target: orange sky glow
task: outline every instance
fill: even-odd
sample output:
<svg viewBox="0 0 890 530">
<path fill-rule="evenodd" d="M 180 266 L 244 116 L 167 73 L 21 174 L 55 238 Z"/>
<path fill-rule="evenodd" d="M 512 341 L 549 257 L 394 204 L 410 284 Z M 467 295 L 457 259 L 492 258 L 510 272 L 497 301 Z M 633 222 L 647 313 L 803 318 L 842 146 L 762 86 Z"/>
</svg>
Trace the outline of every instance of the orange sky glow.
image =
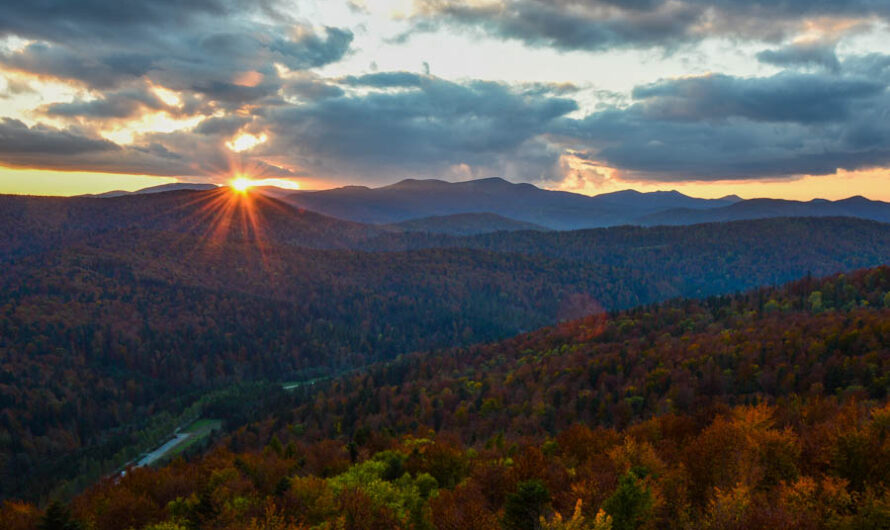
<svg viewBox="0 0 890 530">
<path fill-rule="evenodd" d="M 745 198 L 778 198 L 794 200 L 810 200 L 816 198 L 835 200 L 861 194 L 871 199 L 890 202 L 890 169 L 881 169 L 851 172 L 843 171 L 831 176 L 805 176 L 798 179 L 772 180 L 691 181 L 668 183 L 610 179 L 596 186 L 568 179 L 541 187 L 591 195 L 627 189 L 634 189 L 643 192 L 673 189 L 690 196 L 705 198 L 717 198 L 732 194 Z M 115 190 L 133 191 L 148 187 L 181 181 L 173 177 L 22 169 L 0 167 L 0 194 L 21 194 L 51 196 L 69 196 L 100 193 Z M 325 189 L 345 185 L 318 179 L 267 179 L 250 179 L 253 186 L 274 186 L 290 189 Z M 204 181 L 225 185 L 233 178 L 225 176 Z M 193 179 L 181 179 L 188 182 Z"/>
<path fill-rule="evenodd" d="M 578 31 L 550 32 L 543 20 L 562 20 L 562 3 L 533 2 L 547 17 L 524 20 L 520 2 L 377 2 L 283 1 L 301 12 L 299 19 L 282 20 L 259 3 L 234 13 L 184 3 L 182 11 L 195 14 L 193 23 L 164 34 L 178 14 L 163 22 L 139 16 L 127 18 L 132 27 L 94 37 L 105 23 L 83 8 L 79 20 L 55 19 L 25 1 L 18 8 L 23 24 L 0 28 L 0 193 L 65 196 L 134 190 L 177 182 L 227 183 L 241 176 L 259 185 L 308 190 L 352 185 L 383 186 L 408 178 L 455 181 L 491 177 L 589 195 L 632 189 L 640 191 L 676 190 L 690 196 L 837 200 L 856 195 L 890 202 L 890 129 L 886 126 L 890 103 L 890 56 L 885 53 L 890 20 L 868 9 L 826 9 L 821 2 L 790 15 L 784 3 L 739 3 L 732 9 L 717 1 L 699 17 L 678 19 L 658 37 L 645 24 L 663 2 L 630 7 L 616 3 L 606 11 L 579 3 L 564 22 Z M 242 48 L 193 45 L 223 36 Z M 460 6 L 468 16 L 453 18 L 445 5 Z M 626 32 L 611 24 L 643 24 Z M 163 39 L 131 39 L 137 31 Z M 700 5 L 681 0 L 666 4 Z"/>
</svg>

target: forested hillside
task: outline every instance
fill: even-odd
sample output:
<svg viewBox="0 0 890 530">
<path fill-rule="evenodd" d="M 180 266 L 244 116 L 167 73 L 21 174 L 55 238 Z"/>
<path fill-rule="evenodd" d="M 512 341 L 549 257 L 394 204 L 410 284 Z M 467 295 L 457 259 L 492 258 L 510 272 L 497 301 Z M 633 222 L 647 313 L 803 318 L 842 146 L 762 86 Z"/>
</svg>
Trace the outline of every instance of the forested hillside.
<svg viewBox="0 0 890 530">
<path fill-rule="evenodd" d="M 890 461 L 887 442 L 890 341 L 890 267 L 819 280 L 806 279 L 780 289 L 762 289 L 737 296 L 678 301 L 582 319 L 501 342 L 429 355 L 411 355 L 294 395 L 291 407 L 280 404 L 268 420 L 242 427 L 207 456 L 155 470 L 139 469 L 118 480 L 104 482 L 74 500 L 70 512 L 54 504 L 50 516 L 76 519 L 96 528 L 142 527 L 298 528 L 322 524 L 368 528 L 884 528 L 890 521 L 890 490 L 884 482 Z M 27 528 L 43 515 L 33 506 L 7 502 L 0 515 L 7 528 Z"/>
<path fill-rule="evenodd" d="M 255 240 L 320 248 L 344 248 L 353 242 L 384 233 L 385 229 L 335 219 L 296 208 L 261 193 L 234 193 L 228 187 L 202 191 L 182 190 L 142 195 L 138 194 L 102 199 L 77 197 L 73 198 L 0 195 L 0 224 L 4 229 L 0 234 L 0 261 L 56 250 L 100 235 L 126 229 L 138 229 L 188 234 L 214 240 Z"/>
<path fill-rule="evenodd" d="M 885 263 L 890 255 L 890 232 L 884 224 L 849 219 L 773 220 L 676 228 L 625 228 L 560 233 L 520 232 L 460 238 L 422 234 L 390 234 L 374 228 L 299 211 L 272 198 L 237 194 L 225 190 L 185 191 L 104 199 L 3 198 L 13 209 L 0 209 L 10 228 L 2 234 L 0 309 L 0 497 L 44 498 L 52 492 L 73 492 L 160 442 L 183 420 L 211 405 L 207 393 L 240 392 L 238 385 L 300 381 L 344 372 L 401 355 L 498 340 L 581 316 L 648 304 L 680 296 L 707 296 L 801 277 L 809 271 L 818 275 Z"/>
<path fill-rule="evenodd" d="M 529 230 L 545 232 L 551 230 L 542 226 L 520 221 L 516 221 L 499 215 L 486 213 L 468 213 L 440 216 L 435 216 L 409 220 L 387 226 L 399 231 L 412 232 L 421 232 L 437 234 L 445 234 L 453 236 L 463 236 L 487 233 Z"/>
<path fill-rule="evenodd" d="M 808 273 L 818 276 L 884 264 L 890 260 L 890 225 L 871 221 L 848 218 L 780 218 L 675 227 L 638 227 L 628 226 L 600 229 L 541 233 L 529 231 L 480 235 L 458 238 L 432 234 L 382 234 L 358 245 L 369 250 L 389 250 L 456 247 L 543 256 L 646 270 L 674 283 L 684 296 L 697 297 L 745 290 L 764 285 L 779 285 L 802 277 Z"/>
<path fill-rule="evenodd" d="M 63 477 L 49 464 L 70 454 L 102 443 L 111 430 L 130 430 L 143 419 L 180 404 L 183 394 L 253 380 L 291 380 L 350 369 L 408 352 L 497 339 L 598 310 L 601 306 L 624 307 L 672 295 L 641 273 L 592 264 L 576 264 L 553 259 L 453 249 L 381 254 L 316 250 L 284 246 L 258 246 L 251 242 L 205 244 L 182 234 L 145 233 L 131 230 L 102 237 L 90 243 L 24 260 L 8 267 L 0 283 L 4 303 L 0 307 L 0 402 L 5 412 L 0 416 L 1 492 L 4 496 L 40 493 Z"/>
</svg>

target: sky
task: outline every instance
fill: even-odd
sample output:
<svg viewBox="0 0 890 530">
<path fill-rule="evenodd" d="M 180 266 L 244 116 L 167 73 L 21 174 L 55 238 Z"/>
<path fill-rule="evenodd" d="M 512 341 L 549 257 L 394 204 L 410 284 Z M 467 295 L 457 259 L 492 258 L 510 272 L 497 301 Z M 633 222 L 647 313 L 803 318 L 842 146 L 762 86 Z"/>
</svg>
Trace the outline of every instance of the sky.
<svg viewBox="0 0 890 530">
<path fill-rule="evenodd" d="M 134 189 L 180 181 L 225 183 L 239 176 L 306 190 L 348 185 L 382 186 L 408 177 L 455 181 L 496 176 L 545 188 L 595 194 L 630 188 L 646 191 L 674 189 L 700 197 L 844 198 L 855 194 L 890 201 L 890 2 L 883 0 L 207 0 L 38 0 L 0 3 L 0 193 L 63 195 Z"/>
</svg>

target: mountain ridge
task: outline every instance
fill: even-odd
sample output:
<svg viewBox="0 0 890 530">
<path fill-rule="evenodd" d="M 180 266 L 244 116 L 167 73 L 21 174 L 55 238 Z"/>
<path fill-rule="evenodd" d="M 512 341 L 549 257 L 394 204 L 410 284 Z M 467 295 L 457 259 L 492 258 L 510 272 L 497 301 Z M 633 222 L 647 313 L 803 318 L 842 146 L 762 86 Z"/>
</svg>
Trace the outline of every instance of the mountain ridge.
<svg viewBox="0 0 890 530">
<path fill-rule="evenodd" d="M 547 190 L 528 183 L 513 183 L 499 177 L 455 182 L 432 179 L 406 179 L 393 184 L 376 188 L 349 186 L 325 190 L 296 192 L 287 197 L 288 201 L 298 206 L 336 217 L 365 223 L 392 224 L 413 219 L 469 213 L 488 213 L 557 230 L 566 230 L 631 224 L 635 217 L 676 205 L 693 206 L 701 208 L 724 206 L 733 201 L 722 199 L 699 199 L 687 196 L 675 191 L 644 193 L 628 190 L 594 197 L 565 191 Z"/>
<path fill-rule="evenodd" d="M 437 179 L 406 179 L 376 188 L 359 185 L 351 185 L 323 190 L 305 190 L 295 191 L 269 186 L 257 186 L 251 192 L 284 201 L 294 206 L 340 220 L 391 228 L 407 221 L 415 221 L 415 225 L 427 224 L 431 232 L 468 235 L 485 231 L 498 231 L 504 222 L 495 222 L 490 229 L 481 224 L 469 232 L 430 225 L 429 219 L 468 214 L 489 214 L 551 230 L 570 230 L 627 225 L 649 226 L 666 225 L 682 225 L 782 217 L 853 217 L 890 223 L 890 203 L 874 200 L 858 195 L 834 201 L 818 198 L 807 201 L 766 198 L 743 199 L 734 194 L 714 199 L 690 197 L 674 189 L 649 192 L 628 189 L 591 196 L 565 191 L 543 189 L 529 183 L 514 183 L 500 177 L 454 182 Z M 218 188 L 213 184 L 176 183 L 147 188 L 133 192 L 116 191 L 78 197 L 105 199 L 189 190 L 208 191 Z"/>
<path fill-rule="evenodd" d="M 148 187 L 133 191 L 117 190 L 96 194 L 86 194 L 75 196 L 82 198 L 114 198 L 123 196 L 162 193 L 173 191 L 189 190 L 196 191 L 205 191 L 218 188 L 217 184 L 197 183 L 171 183 Z"/>
<path fill-rule="evenodd" d="M 434 216 L 408 220 L 385 226 L 399 231 L 414 232 L 422 232 L 455 236 L 463 236 L 476 235 L 495 232 L 508 232 L 529 230 L 543 232 L 550 231 L 550 229 L 537 224 L 519 221 L 492 213 L 461 213 L 442 216 Z"/>
<path fill-rule="evenodd" d="M 733 194 L 716 199 L 705 199 L 688 196 L 676 190 L 645 192 L 629 189 L 591 196 L 570 192 L 543 189 L 528 183 L 513 183 L 499 177 L 457 182 L 448 182 L 436 179 L 406 179 L 383 187 L 348 186 L 326 190 L 296 192 L 286 196 L 284 200 L 301 207 L 338 218 L 364 223 L 390 225 L 414 219 L 473 213 L 488 213 L 557 230 L 571 230 L 626 225 L 654 226 L 659 225 L 682 225 L 775 217 L 826 217 L 845 216 L 886 222 L 890 221 L 890 203 L 872 200 L 859 195 L 835 201 L 816 199 L 810 201 L 758 198 L 745 200 Z"/>
</svg>

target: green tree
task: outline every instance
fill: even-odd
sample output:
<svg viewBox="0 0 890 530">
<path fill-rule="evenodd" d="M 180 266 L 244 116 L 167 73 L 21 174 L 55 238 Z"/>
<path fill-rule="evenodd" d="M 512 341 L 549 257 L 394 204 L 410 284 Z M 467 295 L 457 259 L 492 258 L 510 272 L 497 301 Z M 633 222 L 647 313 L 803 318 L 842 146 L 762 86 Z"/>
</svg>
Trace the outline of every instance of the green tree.
<svg viewBox="0 0 890 530">
<path fill-rule="evenodd" d="M 648 486 L 643 485 L 641 480 L 632 470 L 619 479 L 619 485 L 614 494 L 605 501 L 603 505 L 604 510 L 612 517 L 612 527 L 616 530 L 628 530 L 638 528 L 650 517 L 653 506 L 653 499 L 651 491 Z"/>
<path fill-rule="evenodd" d="M 52 501 L 48 506 L 38 525 L 38 530 L 78 530 L 82 529 L 82 525 L 72 518 L 69 508 L 59 501 Z"/>
<path fill-rule="evenodd" d="M 814 312 L 818 312 L 822 310 L 823 306 L 823 297 L 822 292 L 818 291 L 813 291 L 809 296 L 808 300 L 810 307 Z"/>
<path fill-rule="evenodd" d="M 507 496 L 504 515 L 502 523 L 504 528 L 510 530 L 535 530 L 540 528 L 540 520 L 550 501 L 550 496 L 548 490 L 541 481 L 536 479 L 522 482 L 518 486 L 516 492 Z"/>
</svg>

